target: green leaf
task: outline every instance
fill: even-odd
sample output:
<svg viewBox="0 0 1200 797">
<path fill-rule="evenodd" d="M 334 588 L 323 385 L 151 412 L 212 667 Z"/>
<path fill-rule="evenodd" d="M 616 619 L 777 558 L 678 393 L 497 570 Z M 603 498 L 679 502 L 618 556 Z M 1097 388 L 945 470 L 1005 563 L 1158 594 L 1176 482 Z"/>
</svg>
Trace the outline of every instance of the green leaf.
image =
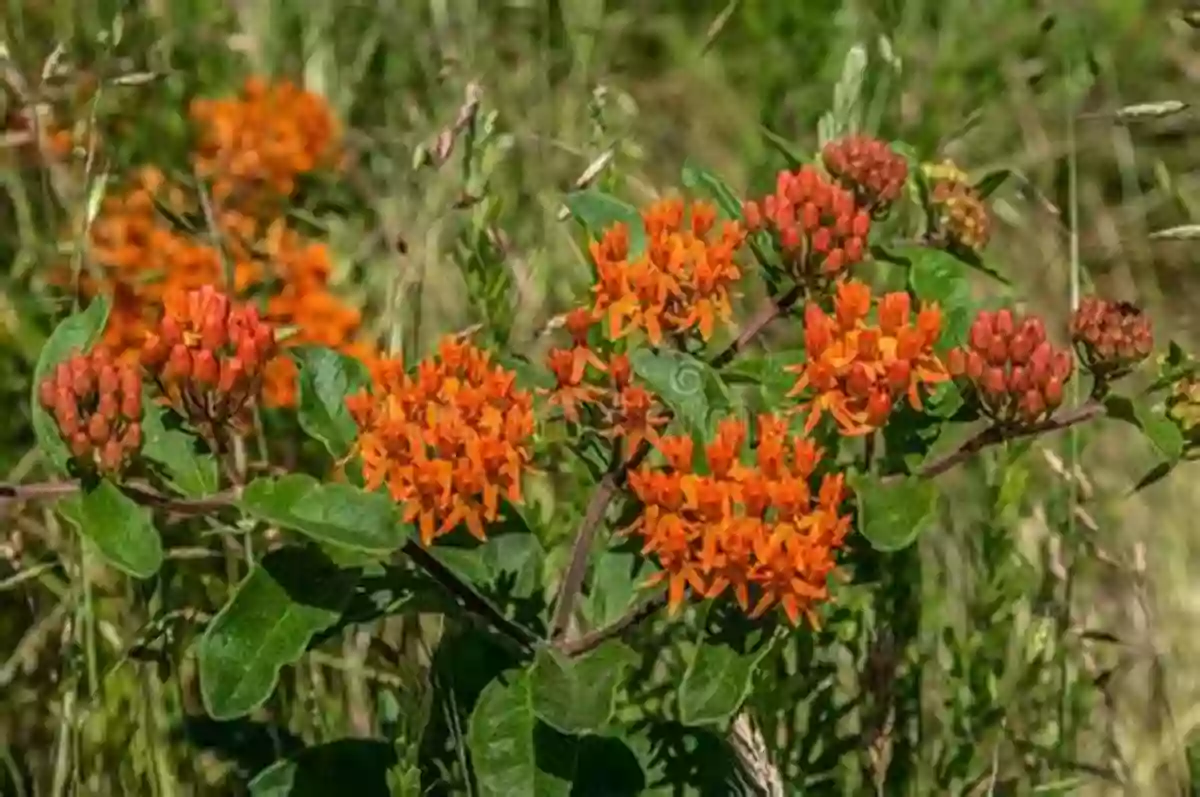
<svg viewBox="0 0 1200 797">
<path fill-rule="evenodd" d="M 688 354 L 666 349 L 638 348 L 630 356 L 632 370 L 675 414 L 692 433 L 704 433 L 714 410 L 725 409 L 730 405 L 728 391 L 715 370 L 706 363 Z"/>
<path fill-rule="evenodd" d="M 291 474 L 282 477 L 257 479 L 246 487 L 239 503 L 243 510 L 260 519 L 301 533 L 319 542 L 382 557 L 400 548 L 411 534 L 411 526 L 402 523 L 391 498 L 385 494 L 365 491 L 350 484 L 340 483 L 323 484 L 306 474 Z"/>
<path fill-rule="evenodd" d="M 84 536 L 111 565 L 132 576 L 144 579 L 152 577 L 160 569 L 163 559 L 163 550 L 160 536 L 153 524 L 150 511 L 139 505 L 110 481 L 103 480 L 79 496 L 61 502 L 58 508 L 63 517 Z"/>
<path fill-rule="evenodd" d="M 268 553 L 241 583 L 231 599 L 212 621 L 198 644 L 200 690 L 205 709 L 213 719 L 224 720 L 244 716 L 264 703 L 274 691 L 281 668 L 300 659 L 314 635 L 336 623 L 349 600 L 359 576 L 356 570 L 341 570 L 314 548 L 290 546 Z"/>
<path fill-rule="evenodd" d="M 770 130 L 764 126 L 760 126 L 760 130 L 771 147 L 782 156 L 790 169 L 794 170 L 798 169 L 807 163 L 807 159 L 796 150 L 794 144 L 778 134 Z"/>
<path fill-rule="evenodd" d="M 592 236 L 598 239 L 607 228 L 618 222 L 624 223 L 628 227 L 629 241 L 629 257 L 634 258 L 639 256 L 644 252 L 646 244 L 646 234 L 642 218 L 637 209 L 608 194 L 592 189 L 586 189 L 568 194 L 564 202 L 571 214 L 588 229 Z"/>
<path fill-rule="evenodd" d="M 684 725 L 697 726 L 724 723 L 738 711 L 749 694 L 757 667 L 771 648 L 768 644 L 756 652 L 743 654 L 725 645 L 701 640 L 690 657 L 678 690 L 679 719 Z"/>
<path fill-rule="evenodd" d="M 986 198 L 1002 186 L 1013 174 L 1011 170 L 1007 169 L 998 169 L 985 175 L 975 184 L 974 188 L 982 198 Z"/>
<path fill-rule="evenodd" d="M 706 196 L 714 201 L 724 216 L 732 220 L 739 220 L 743 218 L 742 204 L 737 195 L 721 178 L 689 159 L 685 162 L 682 172 L 682 183 L 686 188 Z"/>
<path fill-rule="evenodd" d="M 937 348 L 944 350 L 958 346 L 965 342 L 970 323 L 973 309 L 968 283 L 961 264 L 954 256 L 941 250 L 919 247 L 909 247 L 896 253 L 904 257 L 910 263 L 909 282 L 911 290 L 919 300 L 938 303 L 941 309 L 943 327 Z"/>
<path fill-rule="evenodd" d="M 876 550 L 887 552 L 897 551 L 908 547 L 934 522 L 938 496 L 937 488 L 931 481 L 915 476 L 907 476 L 897 479 L 880 479 L 857 475 L 850 481 L 859 501 L 858 516 L 859 530 Z"/>
<path fill-rule="evenodd" d="M 1119 395 L 1111 395 L 1105 399 L 1105 408 L 1109 417 L 1129 423 L 1139 428 L 1147 439 L 1159 452 L 1169 464 L 1175 465 L 1183 455 L 1186 443 L 1182 433 L 1174 422 L 1163 414 L 1157 411 L 1145 400 L 1135 400 Z"/>
<path fill-rule="evenodd" d="M 462 578 L 489 592 L 491 588 L 505 581 L 507 596 L 523 599 L 533 597 L 542 586 L 542 574 L 545 552 L 537 537 L 531 533 L 511 532 L 489 534 L 488 540 L 482 544 L 470 546 L 439 545 L 432 551 L 433 555 Z"/>
<path fill-rule="evenodd" d="M 591 587 L 583 608 L 591 626 L 600 627 L 608 625 L 621 617 L 635 606 L 645 595 L 644 584 L 656 567 L 651 560 L 630 551 L 606 550 L 596 560 L 591 573 Z"/>
<path fill-rule="evenodd" d="M 92 300 L 87 308 L 68 317 L 61 321 L 43 345 L 34 369 L 31 399 L 33 428 L 41 450 L 49 460 L 61 473 L 66 474 L 71 455 L 68 447 L 61 437 L 57 424 L 51 415 L 40 405 L 39 392 L 42 382 L 51 375 L 54 369 L 76 351 L 87 352 L 100 338 L 108 321 L 109 303 L 105 297 L 99 296 Z"/>
<path fill-rule="evenodd" d="M 324 347 L 302 347 L 291 350 L 291 354 L 299 370 L 299 396 L 298 419 L 301 426 L 308 435 L 320 441 L 334 457 L 340 458 L 348 454 L 357 434 L 357 427 L 346 405 L 346 397 L 370 385 L 370 375 L 365 365 L 356 359 Z"/>
<path fill-rule="evenodd" d="M 168 429 L 163 421 L 167 411 L 148 395 L 143 400 L 144 412 L 142 424 L 144 442 L 142 450 L 143 455 L 163 468 L 167 481 L 181 494 L 191 497 L 201 497 L 217 492 L 219 485 L 219 465 L 215 457 L 200 450 L 202 445 L 198 438 L 179 429 Z"/>
<path fill-rule="evenodd" d="M 481 693 L 470 718 L 467 741 L 478 784 L 477 794 L 481 797 L 510 797 L 517 795 L 532 797 L 564 797 L 570 793 L 576 750 L 572 740 L 555 739 L 552 730 L 540 723 L 534 709 L 534 692 L 531 674 L 526 671 L 518 671 L 491 682 Z"/>
<path fill-rule="evenodd" d="M 360 797 L 391 797 L 387 780 L 387 771 L 396 764 L 397 755 L 393 745 L 378 739 L 354 739 L 346 738 L 303 749 L 292 757 L 280 760 L 259 772 L 247 786 L 252 797 L 319 797 L 345 791 Z"/>
<path fill-rule="evenodd" d="M 535 714 L 558 731 L 571 735 L 599 734 L 607 727 L 615 712 L 617 692 L 627 672 L 638 658 L 631 649 L 616 641 L 610 641 L 578 658 L 568 657 L 549 647 L 538 649 L 531 673 Z"/>
</svg>

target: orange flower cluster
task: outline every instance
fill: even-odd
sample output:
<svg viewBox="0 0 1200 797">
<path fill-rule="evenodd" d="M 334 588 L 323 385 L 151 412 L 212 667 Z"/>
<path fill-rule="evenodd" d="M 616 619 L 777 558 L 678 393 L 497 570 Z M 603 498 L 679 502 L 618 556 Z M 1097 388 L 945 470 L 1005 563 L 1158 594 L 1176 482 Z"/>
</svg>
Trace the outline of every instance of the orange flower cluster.
<svg viewBox="0 0 1200 797">
<path fill-rule="evenodd" d="M 782 171 L 778 174 L 775 193 L 760 202 L 752 201 L 745 203 L 743 213 L 749 231 L 767 229 L 774 233 L 786 263 L 798 281 L 805 283 L 815 280 L 836 278 L 851 266 L 861 261 L 866 253 L 871 221 L 870 213 L 857 205 L 854 194 L 832 181 L 813 166 L 803 166 L 795 172 Z"/>
<path fill-rule="evenodd" d="M 683 200 L 673 199 L 655 203 L 641 213 L 647 241 L 644 253 L 631 257 L 628 228 L 622 223 L 609 227 L 600 241 L 593 241 L 589 249 L 597 271 L 593 312 L 608 319 L 610 337 L 615 340 L 633 328 L 644 331 L 652 343 L 659 344 L 664 334 L 681 337 L 694 331 L 708 341 L 717 323 L 728 323 L 731 314 L 730 289 L 741 278 L 741 270 L 733 260 L 746 235 L 739 224 L 727 221 L 715 235 L 716 209 L 705 202 L 693 202 L 687 214 Z"/>
<path fill-rule="evenodd" d="M 969 181 L 967 175 L 952 164 L 948 162 L 940 165 L 927 165 L 924 170 L 931 183 L 929 199 L 933 215 L 931 238 L 937 245 L 978 253 L 987 245 L 991 234 L 991 225 L 989 213 L 983 199 Z"/>
<path fill-rule="evenodd" d="M 39 387 L 39 400 L 43 408 L 52 414 L 77 466 L 82 470 L 117 476 L 142 446 L 142 387 L 139 374 L 131 365 L 118 362 L 108 350 L 98 347 L 88 354 L 77 352 L 60 364 Z"/>
<path fill-rule="evenodd" d="M 1035 316 L 1019 318 L 1006 308 L 995 312 L 981 311 L 970 328 L 968 346 L 953 349 L 946 358 L 950 374 L 966 381 L 978 398 L 983 411 L 996 422 L 1007 425 L 1034 424 L 1049 416 L 1063 401 L 1065 385 L 1073 372 L 1073 360 L 1069 350 L 1055 348 L 1047 339 L 1043 321 Z"/>
<path fill-rule="evenodd" d="M 240 97 L 212 100 L 197 99 L 191 104 L 190 115 L 198 130 L 193 159 L 198 175 L 211 180 L 215 203 L 223 205 L 236 198 L 240 204 L 248 201 L 262 189 L 275 196 L 286 197 L 294 192 L 297 177 L 321 167 L 335 164 L 339 142 L 338 126 L 326 102 L 319 96 L 301 89 L 287 81 L 270 84 L 259 78 L 250 78 L 245 83 Z"/>
<path fill-rule="evenodd" d="M 1080 358 L 1086 368 L 1099 378 L 1112 379 L 1126 374 L 1152 352 L 1153 336 L 1150 322 L 1135 305 L 1126 302 L 1112 303 L 1090 295 L 1083 299 L 1071 319 L 1071 337 Z"/>
<path fill-rule="evenodd" d="M 805 308 L 806 361 L 787 370 L 800 374 L 790 396 L 812 393 L 812 398 L 803 405 L 810 410 L 805 429 L 811 431 L 827 410 L 834 418 L 844 436 L 867 435 L 885 423 L 897 401 L 906 395 L 913 409 L 922 409 L 920 387 L 948 380 L 947 370 L 933 350 L 941 332 L 941 311 L 935 304 L 922 307 L 914 319 L 909 294 L 901 292 L 887 294 L 878 301 L 878 325 L 866 322 L 873 303 L 869 288 L 859 280 L 838 283 L 832 317 L 812 301 Z"/>
<path fill-rule="evenodd" d="M 140 170 L 127 193 L 108 195 L 91 230 L 91 253 L 100 273 L 84 276 L 82 288 L 89 295 L 105 293 L 114 299 L 104 342 L 120 354 L 134 354 L 160 319 L 165 295 L 209 285 L 223 286 L 238 297 L 269 290 L 266 318 L 277 326 L 294 328 L 285 345 L 323 344 L 353 355 L 369 356 L 372 348 L 356 341 L 362 324 L 359 312 L 338 297 L 331 286 L 332 266 L 328 249 L 289 229 L 263 198 L 286 198 L 302 174 L 329 163 L 336 155 L 336 125 L 321 99 L 286 83 L 271 87 L 252 77 L 240 98 L 229 100 L 197 100 L 191 113 L 198 126 L 197 169 L 213 181 L 214 223 L 221 242 L 218 247 L 205 237 L 176 229 L 160 209 L 180 218 L 203 218 L 199 202 L 153 167 Z M 294 406 L 297 397 L 295 365 L 282 353 L 268 364 L 263 392 L 264 404 L 274 407 Z"/>
<path fill-rule="evenodd" d="M 359 430 L 357 449 L 369 490 L 386 485 L 392 497 L 403 506 L 404 521 L 417 523 L 424 546 L 462 524 L 479 540 L 486 539 L 485 524 L 497 521 L 501 497 L 515 504 L 522 500 L 521 479 L 530 462 L 534 423 L 531 394 L 516 387 L 514 374 L 491 362 L 488 354 L 465 342 L 445 338 L 435 356 L 420 363 L 414 374 L 407 374 L 397 360 L 378 363 L 373 391 L 363 391 L 346 399 Z"/>
<path fill-rule="evenodd" d="M 730 589 L 739 605 L 756 618 L 779 604 L 794 625 L 803 613 L 815 622 L 812 607 L 828 597 L 827 580 L 835 569 L 834 555 L 849 531 L 849 517 L 839 513 L 846 494 L 843 475 L 824 475 L 814 496 L 812 488 L 823 451 L 805 437 L 789 436 L 787 419 L 768 415 L 759 417 L 752 464 L 742 465 L 742 450 L 747 432 L 745 422 L 729 418 L 720 424 L 713 441 L 706 446 L 708 475 L 693 471 L 693 442 L 691 437 L 664 437 L 656 444 L 666 461 L 666 467 L 644 466 L 629 474 L 629 484 L 644 506 L 641 515 L 627 531 L 644 539 L 644 553 L 655 555 L 663 570 L 651 582 L 668 581 L 668 602 L 674 611 L 682 602 L 686 588 L 690 587 L 698 597 L 712 599 Z"/>
<path fill-rule="evenodd" d="M 650 392 L 632 382 L 632 368 L 628 357 L 622 354 L 613 355 L 606 363 L 589 347 L 589 337 L 597 319 L 590 310 L 580 308 L 567 315 L 566 326 L 572 338 L 572 347 L 551 349 L 547 357 L 547 364 L 556 381 L 555 388 L 541 392 L 549 395 L 549 405 L 558 407 L 567 421 L 577 424 L 581 419 L 581 410 L 595 411 L 593 420 L 604 436 L 623 441 L 627 455 L 632 456 L 645 441 L 654 442 L 657 438 L 657 429 L 668 422 Z"/>
<path fill-rule="evenodd" d="M 827 171 L 854 193 L 859 204 L 873 213 L 883 212 L 901 196 L 908 174 L 908 162 L 885 142 L 866 135 L 852 135 L 828 142 L 822 150 L 822 161 Z"/>
<path fill-rule="evenodd" d="M 257 399 L 266 363 L 275 355 L 276 346 L 273 328 L 261 320 L 255 306 L 234 304 L 228 297 L 209 285 L 197 290 L 169 295 L 166 300 L 166 312 L 159 332 L 148 334 L 142 354 L 142 362 L 177 412 L 203 429 L 214 430 L 230 422 L 240 422 L 244 410 Z"/>
</svg>

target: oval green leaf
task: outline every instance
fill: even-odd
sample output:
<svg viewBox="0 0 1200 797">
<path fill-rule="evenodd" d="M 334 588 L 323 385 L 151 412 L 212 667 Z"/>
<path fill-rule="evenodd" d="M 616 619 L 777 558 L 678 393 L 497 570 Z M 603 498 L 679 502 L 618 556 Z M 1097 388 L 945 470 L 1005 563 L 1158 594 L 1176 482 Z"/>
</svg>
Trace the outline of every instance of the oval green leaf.
<svg viewBox="0 0 1200 797">
<path fill-rule="evenodd" d="M 55 421 L 42 407 L 39 398 L 40 384 L 51 374 L 53 369 L 77 350 L 87 352 L 100 338 L 108 321 L 109 303 L 105 297 L 99 296 L 92 300 L 87 308 L 68 317 L 59 323 L 43 346 L 34 370 L 31 400 L 33 427 L 41 450 L 55 467 L 63 474 L 67 474 L 67 466 L 71 458 L 69 449 L 62 439 Z"/>
<path fill-rule="evenodd" d="M 1111 417 L 1136 426 L 1169 464 L 1173 466 L 1182 458 L 1186 445 L 1186 440 L 1177 425 L 1162 413 L 1155 410 L 1148 401 L 1117 395 L 1111 395 L 1104 401 L 1107 414 Z"/>
<path fill-rule="evenodd" d="M 531 675 L 527 670 L 509 673 L 490 683 L 482 691 L 470 718 L 467 741 L 478 785 L 477 794 L 481 797 L 511 797 L 516 794 L 534 797 L 564 797 L 571 793 L 570 773 L 574 770 L 575 746 L 570 739 L 555 738 L 554 732 L 539 722 L 534 709 L 534 692 Z M 552 764 L 554 774 L 543 766 Z"/>
<path fill-rule="evenodd" d="M 727 389 L 716 371 L 706 363 L 688 354 L 666 349 L 638 348 L 630 356 L 632 370 L 693 433 L 705 433 L 712 411 L 728 408 L 730 402 Z"/>
<path fill-rule="evenodd" d="M 351 596 L 359 576 L 357 571 L 339 569 L 319 551 L 305 547 L 287 547 L 269 553 L 244 579 L 228 603 L 211 622 L 197 645 L 201 696 L 206 710 L 213 719 L 224 720 L 244 716 L 265 702 L 274 691 L 281 668 L 300 659 L 314 635 L 336 623 Z"/>
<path fill-rule="evenodd" d="M 617 694 L 627 672 L 638 659 L 633 650 L 613 640 L 578 658 L 570 658 L 551 648 L 539 648 L 530 676 L 532 680 L 534 709 L 537 716 L 555 729 L 569 735 L 600 734 L 609 724 L 615 711 Z"/>
<path fill-rule="evenodd" d="M 628 229 L 629 239 L 629 258 L 636 258 L 646 250 L 646 233 L 641 215 L 636 208 L 606 193 L 591 189 L 586 189 L 568 194 L 564 201 L 567 208 L 573 217 L 585 226 L 591 235 L 597 239 L 601 237 L 606 229 L 617 223 L 624 223 Z"/>
<path fill-rule="evenodd" d="M 324 484 L 305 474 L 291 474 L 277 478 L 264 478 L 253 481 L 245 489 L 239 503 L 245 512 L 260 519 L 303 534 L 319 542 L 378 556 L 385 556 L 400 548 L 407 541 L 412 527 L 402 522 L 390 497 L 381 493 L 368 492 L 349 484 L 333 483 Z"/>
<path fill-rule="evenodd" d="M 290 352 L 299 370 L 298 383 L 299 387 L 298 418 L 300 425 L 309 436 L 320 441 L 334 457 L 341 458 L 348 454 L 357 434 L 357 427 L 346 405 L 346 397 L 370 385 L 370 373 L 361 361 L 325 347 L 299 347 Z"/>
<path fill-rule="evenodd" d="M 918 247 L 910 247 L 892 253 L 907 259 L 910 266 L 909 285 L 914 295 L 921 301 L 939 303 L 942 315 L 942 332 L 938 342 L 938 349 L 943 351 L 960 345 L 965 342 L 974 309 L 967 280 L 961 262 L 951 254 L 937 249 Z"/>
<path fill-rule="evenodd" d="M 713 200 L 724 216 L 732 220 L 742 220 L 743 216 L 742 204 L 737 195 L 723 179 L 693 161 L 687 159 L 683 167 L 681 179 L 684 186 Z"/>
<path fill-rule="evenodd" d="M 143 455 L 160 466 L 169 484 L 180 493 L 189 497 L 201 497 L 217 492 L 219 485 L 219 467 L 216 458 L 203 450 L 203 445 L 198 438 L 178 428 L 168 428 L 164 421 L 168 411 L 155 402 L 148 395 L 144 398 L 143 435 Z"/>
<path fill-rule="evenodd" d="M 102 480 L 81 495 L 62 502 L 58 508 L 63 517 L 89 541 L 107 562 L 122 571 L 137 578 L 150 578 L 158 572 L 163 560 L 163 550 L 160 536 L 153 524 L 150 511 L 139 505 L 110 481 Z"/>
<path fill-rule="evenodd" d="M 858 500 L 858 529 L 876 550 L 890 552 L 901 550 L 909 546 L 935 521 L 938 493 L 936 486 L 930 481 L 909 475 L 895 481 L 859 476 L 850 480 Z"/>
<path fill-rule="evenodd" d="M 770 650 L 769 644 L 755 652 L 742 654 L 727 646 L 702 639 L 691 655 L 677 693 L 680 723 L 691 726 L 724 724 L 739 710 L 749 694 L 758 665 Z"/>
</svg>

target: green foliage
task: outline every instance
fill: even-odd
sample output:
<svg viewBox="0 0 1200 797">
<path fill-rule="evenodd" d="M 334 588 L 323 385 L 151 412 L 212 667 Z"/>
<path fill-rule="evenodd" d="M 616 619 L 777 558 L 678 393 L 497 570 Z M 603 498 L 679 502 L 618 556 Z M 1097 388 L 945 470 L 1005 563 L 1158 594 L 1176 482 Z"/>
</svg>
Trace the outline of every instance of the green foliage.
<svg viewBox="0 0 1200 797">
<path fill-rule="evenodd" d="M 160 466 L 169 485 L 182 495 L 197 498 L 217 492 L 219 485 L 219 465 L 216 457 L 205 451 L 202 442 L 176 425 L 168 429 L 169 412 L 147 396 L 143 401 L 144 411 L 142 426 L 144 440 L 142 453 L 149 460 Z"/>
<path fill-rule="evenodd" d="M 637 656 L 633 651 L 618 642 L 608 642 L 578 658 L 571 658 L 546 647 L 538 651 L 530 674 L 535 712 L 538 718 L 562 733 L 571 735 L 598 734 L 605 731 L 613 717 L 617 692 Z"/>
<path fill-rule="evenodd" d="M 266 702 L 274 691 L 282 668 L 295 662 L 303 654 L 314 635 L 336 623 L 348 601 L 359 576 L 354 570 L 341 570 L 313 548 L 289 547 L 270 553 L 250 571 L 226 605 L 205 630 L 197 649 L 201 693 L 207 713 L 215 719 L 230 719 L 246 715 Z"/>
<path fill-rule="evenodd" d="M 106 561 L 124 572 L 137 578 L 148 579 L 157 573 L 163 561 L 163 549 L 159 534 L 152 523 L 149 511 L 124 494 L 118 486 L 107 480 L 103 480 L 85 488 L 81 496 L 68 499 L 59 505 L 60 513 L 101 555 Z"/>
<path fill-rule="evenodd" d="M 740 708 L 749 695 L 758 665 L 770 650 L 768 645 L 753 654 L 741 653 L 725 645 L 706 642 L 696 645 L 687 659 L 687 666 L 678 688 L 679 719 L 686 725 L 697 726 L 726 723 Z"/>
<path fill-rule="evenodd" d="M 393 502 L 384 494 L 369 492 L 345 483 L 322 483 L 304 474 L 291 474 L 274 479 L 265 478 L 256 480 L 245 488 L 239 504 L 249 514 L 262 520 L 299 532 L 318 542 L 381 557 L 398 549 L 407 539 L 412 529 L 406 524 L 401 523 Z"/>
<path fill-rule="evenodd" d="M 345 402 L 346 396 L 370 385 L 370 377 L 365 366 L 358 360 L 327 348 L 317 347 L 301 347 L 290 352 L 299 370 L 299 397 L 298 420 L 305 433 L 321 442 L 334 457 L 344 457 L 349 451 L 357 430 Z"/>
<path fill-rule="evenodd" d="M 615 223 L 626 224 L 629 238 L 629 256 L 633 258 L 639 256 L 646 248 L 646 235 L 641 216 L 636 208 L 608 194 L 590 189 L 570 193 L 565 199 L 565 203 L 572 216 L 580 222 L 594 238 L 599 238 L 608 227 Z"/>
<path fill-rule="evenodd" d="M 882 551 L 897 551 L 910 546 L 934 521 L 939 492 L 933 483 L 914 476 L 884 481 L 878 478 L 860 477 L 852 483 L 859 500 L 858 516 L 859 530 L 875 549 Z"/>
</svg>

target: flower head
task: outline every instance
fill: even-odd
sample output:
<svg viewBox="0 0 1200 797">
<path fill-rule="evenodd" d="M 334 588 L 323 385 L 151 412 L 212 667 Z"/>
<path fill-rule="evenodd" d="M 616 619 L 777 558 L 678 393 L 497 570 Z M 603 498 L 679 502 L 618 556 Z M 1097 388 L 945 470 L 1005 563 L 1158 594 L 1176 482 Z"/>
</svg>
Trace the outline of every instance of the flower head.
<svg viewBox="0 0 1200 797">
<path fill-rule="evenodd" d="M 244 421 L 244 412 L 258 397 L 266 364 L 275 355 L 276 343 L 273 327 L 261 320 L 256 307 L 235 303 L 210 285 L 196 290 L 172 293 L 166 299 L 165 315 L 158 331 L 147 336 L 141 360 L 174 408 L 182 415 L 205 429 L 214 430 L 226 423 Z"/>
<path fill-rule="evenodd" d="M 925 165 L 924 172 L 931 183 L 929 200 L 933 216 L 931 237 L 939 246 L 962 249 L 974 253 L 980 252 L 988 243 L 991 233 L 990 215 L 979 192 L 969 183 L 967 175 L 951 163 L 947 162 L 940 165 Z"/>
<path fill-rule="evenodd" d="M 981 311 L 970 328 L 967 346 L 954 349 L 948 356 L 947 364 L 951 374 L 967 385 L 978 398 L 983 411 L 996 422 L 1004 424 L 1034 424 L 1046 418 L 1063 403 L 1065 385 L 1073 372 L 1073 360 L 1069 350 L 1056 348 L 1047 338 L 1044 323 L 1036 316 L 1018 317 L 1006 308 L 995 312 Z"/>
<path fill-rule="evenodd" d="M 851 135 L 827 143 L 822 151 L 822 160 L 829 173 L 855 194 L 857 202 L 863 207 L 873 212 L 884 211 L 901 196 L 908 173 L 908 163 L 885 142 L 865 135 Z"/>
<path fill-rule="evenodd" d="M 117 361 L 107 349 L 97 348 L 88 354 L 77 352 L 60 364 L 39 386 L 39 403 L 54 419 L 60 434 L 70 451 L 75 465 L 81 470 L 108 476 L 118 476 L 142 446 L 142 387 L 140 375 L 132 365 Z"/>
<path fill-rule="evenodd" d="M 425 546 L 462 524 L 478 539 L 486 539 L 485 524 L 498 520 L 501 498 L 517 504 L 522 500 L 521 479 L 530 462 L 534 424 L 531 395 L 515 386 L 515 374 L 492 363 L 487 353 L 463 341 L 447 338 L 441 342 L 436 355 L 420 363 L 413 374 L 406 373 L 399 361 L 381 361 L 375 368 L 373 389 L 348 397 L 347 405 L 359 429 L 357 451 L 362 460 L 365 479 L 370 490 L 385 486 L 402 508 L 405 521 L 416 523 Z"/>
<path fill-rule="evenodd" d="M 805 427 L 811 431 L 826 410 L 834 417 L 844 435 L 861 435 L 883 426 L 896 402 L 906 397 L 914 409 L 922 409 L 921 386 L 945 381 L 949 376 L 933 348 L 941 333 L 941 315 L 937 305 L 926 305 L 914 314 L 908 293 L 889 293 L 879 300 L 876 325 L 868 322 L 873 297 L 863 282 L 849 281 L 838 284 L 832 316 L 812 301 L 805 308 L 806 360 L 788 369 L 800 376 L 790 395 L 812 395 L 805 405 L 811 410 Z"/>
<path fill-rule="evenodd" d="M 843 475 L 815 476 L 823 452 L 806 438 L 788 435 L 786 419 L 766 414 L 758 419 L 756 442 L 748 465 L 740 462 L 748 431 L 742 420 L 728 419 L 720 424 L 713 441 L 707 445 L 708 475 L 692 471 L 692 437 L 663 437 L 655 444 L 667 463 L 663 466 L 645 465 L 630 474 L 629 484 L 644 506 L 641 515 L 627 531 L 643 539 L 643 552 L 654 555 L 663 570 L 650 583 L 667 580 L 669 605 L 676 610 L 689 586 L 697 597 L 713 599 L 730 590 L 740 606 L 756 618 L 777 604 L 795 624 L 802 614 L 814 620 L 813 605 L 828 598 L 827 580 L 835 568 L 834 556 L 849 530 L 849 517 L 840 513 L 846 494 Z"/>
<path fill-rule="evenodd" d="M 1071 336 L 1077 352 L 1085 367 L 1100 378 L 1111 379 L 1125 374 L 1152 353 L 1153 337 L 1150 321 L 1136 306 L 1125 302 L 1114 303 L 1092 296 L 1083 299 L 1071 319 Z"/>
<path fill-rule="evenodd" d="M 795 172 L 783 171 L 778 174 L 775 192 L 759 202 L 753 201 L 746 203 L 743 210 L 747 226 L 752 231 L 767 229 L 775 235 L 786 263 L 798 281 L 805 282 L 837 278 L 851 266 L 861 261 L 866 253 L 871 220 L 869 211 L 858 206 L 852 192 L 830 180 L 813 166 L 804 166 Z"/>
<path fill-rule="evenodd" d="M 716 208 L 704 202 L 693 202 L 687 214 L 683 200 L 674 199 L 657 202 L 641 213 L 647 243 L 644 253 L 631 257 L 628 229 L 620 223 L 608 229 L 600 241 L 592 243 L 590 249 L 597 273 L 593 313 L 609 322 L 609 337 L 615 340 L 631 329 L 642 330 L 656 346 L 666 334 L 676 336 L 695 333 L 707 341 L 718 323 L 727 323 L 731 314 L 731 290 L 742 274 L 733 257 L 744 241 L 744 230 L 735 222 L 726 222 L 716 231 Z"/>
</svg>

